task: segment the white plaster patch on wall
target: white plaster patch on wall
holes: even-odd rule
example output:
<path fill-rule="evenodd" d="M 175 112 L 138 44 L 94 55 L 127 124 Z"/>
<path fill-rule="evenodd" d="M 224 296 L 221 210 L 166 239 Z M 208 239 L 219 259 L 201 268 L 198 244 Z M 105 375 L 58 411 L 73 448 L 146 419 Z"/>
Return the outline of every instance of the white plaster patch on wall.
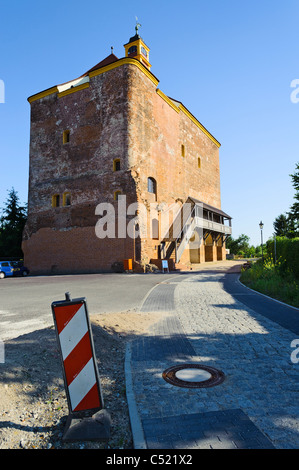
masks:
<path fill-rule="evenodd" d="M 73 80 L 64 84 L 60 85 L 57 86 L 59 93 L 60 93 L 69 89 L 77 86 L 82 85 L 89 82 L 89 76 L 87 76 L 83 78 L 79 78 L 75 80 Z"/>

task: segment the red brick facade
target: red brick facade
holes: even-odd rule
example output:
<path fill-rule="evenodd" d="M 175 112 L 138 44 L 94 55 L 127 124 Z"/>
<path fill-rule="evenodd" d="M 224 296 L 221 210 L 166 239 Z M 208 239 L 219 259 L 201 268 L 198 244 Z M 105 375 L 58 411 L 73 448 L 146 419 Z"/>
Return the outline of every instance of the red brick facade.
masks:
<path fill-rule="evenodd" d="M 110 270 L 113 262 L 130 258 L 137 261 L 148 262 L 159 257 L 159 246 L 163 237 L 158 228 L 155 240 L 149 237 L 138 239 L 128 237 L 98 238 L 95 227 L 100 220 L 96 210 L 99 203 L 111 203 L 117 212 L 117 202 L 113 199 L 116 191 L 126 196 L 127 206 L 138 201 L 146 207 L 155 202 L 159 205 L 177 203 L 182 205 L 190 196 L 220 210 L 219 144 L 178 101 L 171 100 L 158 90 L 156 77 L 136 59 L 111 59 L 110 65 L 96 67 L 71 88 L 67 85 L 55 87 L 29 98 L 31 105 L 30 162 L 28 208 L 28 220 L 24 231 L 23 242 L 24 260 L 33 273 L 94 272 Z M 212 251 L 207 248 L 205 256 L 214 259 L 223 257 L 224 243 L 219 244 L 214 237 Z M 148 177 L 156 181 L 156 194 L 148 192 Z M 192 254 L 187 248 L 182 258 L 185 262 L 192 261 Z M 53 198 L 59 194 L 59 207 L 53 207 Z M 204 256 L 198 253 L 193 261 L 204 261 Z M 134 215 L 127 215 L 126 222 L 132 221 Z M 70 198 L 70 205 L 66 205 L 66 193 Z M 68 131 L 69 137 L 63 138 L 64 131 Z"/>

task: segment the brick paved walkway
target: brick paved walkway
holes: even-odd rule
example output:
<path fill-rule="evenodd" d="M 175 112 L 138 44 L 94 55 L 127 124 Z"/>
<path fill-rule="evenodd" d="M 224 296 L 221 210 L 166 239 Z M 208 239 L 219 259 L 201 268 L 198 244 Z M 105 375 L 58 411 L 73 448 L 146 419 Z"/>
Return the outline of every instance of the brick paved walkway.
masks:
<path fill-rule="evenodd" d="M 183 274 L 158 286 L 150 292 L 142 306 L 142 311 L 159 311 L 162 319 L 152 327 L 148 335 L 138 338 L 131 344 L 129 370 L 135 399 L 136 413 L 132 423 L 133 436 L 136 420 L 139 420 L 137 441 L 139 447 L 156 448 L 255 448 L 298 448 L 299 436 L 298 389 L 299 364 L 291 363 L 291 341 L 295 338 L 294 333 L 247 307 L 223 289 L 224 276 L 236 275 L 206 270 L 195 274 Z M 178 387 L 165 382 L 161 374 L 168 368 L 183 363 L 195 363 L 213 367 L 225 373 L 225 381 L 216 387 L 195 389 Z"/>

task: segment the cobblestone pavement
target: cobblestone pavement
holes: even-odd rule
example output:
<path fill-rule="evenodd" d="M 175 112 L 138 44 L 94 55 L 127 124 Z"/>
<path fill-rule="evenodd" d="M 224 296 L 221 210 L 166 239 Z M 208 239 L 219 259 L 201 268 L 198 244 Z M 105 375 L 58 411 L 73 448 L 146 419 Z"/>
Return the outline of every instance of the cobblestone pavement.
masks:
<path fill-rule="evenodd" d="M 299 365 L 291 361 L 291 342 L 296 338 L 292 332 L 246 306 L 223 289 L 224 276 L 232 275 L 220 271 L 204 270 L 193 274 L 183 274 L 164 283 L 153 289 L 143 303 L 142 310 L 161 312 L 161 320 L 152 327 L 148 335 L 137 339 L 131 345 L 129 364 L 136 408 L 136 413 L 132 423 L 133 435 L 135 424 L 139 434 L 135 440 L 141 448 L 263 448 L 294 449 L 299 447 L 299 408 L 298 404 L 299 376 Z M 196 389 L 179 387 L 166 382 L 162 376 L 163 371 L 175 365 L 192 363 L 213 367 L 225 373 L 225 382 L 213 387 Z M 242 298 L 238 289 L 238 299 Z"/>

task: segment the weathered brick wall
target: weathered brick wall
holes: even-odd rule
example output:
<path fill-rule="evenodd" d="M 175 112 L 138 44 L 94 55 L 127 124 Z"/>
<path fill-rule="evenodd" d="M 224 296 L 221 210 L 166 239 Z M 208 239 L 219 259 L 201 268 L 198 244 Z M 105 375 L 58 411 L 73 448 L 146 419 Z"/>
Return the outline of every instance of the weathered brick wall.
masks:
<path fill-rule="evenodd" d="M 144 201 L 147 197 L 147 177 L 152 176 L 157 180 L 159 201 L 173 202 L 180 198 L 185 202 L 188 196 L 192 196 L 220 209 L 220 195 L 219 152 L 217 146 L 182 112 L 178 113 L 174 110 L 157 94 L 155 85 L 136 67 L 130 65 L 129 120 L 129 162 L 136 172 L 136 181 L 141 184 L 138 187 L 139 196 Z M 181 157 L 181 144 L 185 144 L 185 157 Z M 198 168 L 198 157 L 201 157 L 201 168 Z"/>
<path fill-rule="evenodd" d="M 32 273 L 46 274 L 69 273 L 79 273 L 107 271 L 111 271 L 111 265 L 114 261 L 133 258 L 133 243 L 131 239 L 100 239 L 95 236 L 94 227 L 77 227 L 70 230 L 56 230 L 49 228 L 43 228 L 34 234 L 26 243 L 26 248 L 28 255 L 25 263 L 30 267 Z M 27 260 L 31 262 L 27 264 Z"/>
<path fill-rule="evenodd" d="M 217 146 L 182 112 L 177 113 L 156 93 L 156 85 L 136 65 L 127 64 L 90 78 L 90 87 L 59 98 L 55 93 L 31 103 L 30 173 L 29 178 L 28 220 L 24 232 L 23 248 L 25 261 L 32 272 L 90 272 L 110 269 L 112 262 L 134 257 L 134 246 L 137 259 L 147 262 L 158 257 L 159 239 L 144 238 L 140 241 L 131 239 L 98 239 L 94 231 L 99 218 L 95 213 L 96 206 L 102 202 L 110 202 L 117 206 L 113 199 L 114 191 L 119 190 L 127 196 L 127 206 L 137 200 L 149 208 L 151 203 L 163 204 L 184 203 L 191 196 L 220 208 L 219 158 Z M 64 192 L 71 193 L 71 206 L 51 208 L 52 196 L 59 193 L 61 200 Z M 153 177 L 157 182 L 157 198 L 147 191 L 147 177 Z M 113 161 L 117 157 L 121 163 L 121 170 L 113 173 Z M 62 133 L 70 129 L 70 142 L 63 144 Z M 185 157 L 181 156 L 181 144 L 185 145 Z M 146 230 L 150 233 L 150 216 Z M 198 169 L 198 157 L 202 159 Z"/>
<path fill-rule="evenodd" d="M 132 175 L 136 182 L 137 198 L 148 207 L 156 200 L 147 190 L 147 177 L 153 177 L 157 182 L 157 204 L 171 204 L 176 203 L 183 204 L 189 196 L 193 197 L 218 208 L 221 208 L 220 193 L 219 151 L 215 143 L 182 112 L 177 113 L 162 97 L 157 94 L 155 84 L 138 69 L 130 65 L 129 82 L 129 111 L 128 118 L 129 140 L 129 161 L 132 171 Z M 144 259 L 157 258 L 157 247 L 159 243 L 158 240 L 142 239 L 142 255 Z M 181 156 L 181 145 L 185 145 L 185 157 Z M 148 234 L 150 231 L 150 220 L 148 216 Z M 198 168 L 198 158 L 202 164 Z"/>
<path fill-rule="evenodd" d="M 128 195 L 128 204 L 135 201 L 135 183 L 128 168 L 127 151 L 127 68 L 123 66 L 91 79 L 89 88 L 59 98 L 54 94 L 33 102 L 31 108 L 30 171 L 29 180 L 28 221 L 24 231 L 23 247 L 25 262 L 33 272 L 50 271 L 54 265 L 56 271 L 107 269 L 115 261 L 126 256 L 132 257 L 132 240 L 128 240 L 124 250 L 124 241 L 110 240 L 99 240 L 95 233 L 95 227 L 99 218 L 95 213 L 96 206 L 102 202 L 110 202 L 117 206 L 113 199 L 114 191 L 119 190 Z M 51 208 L 52 195 L 59 194 L 62 202 L 62 194 L 67 191 L 71 194 L 71 206 Z M 62 133 L 65 129 L 70 129 L 70 142 L 63 144 Z M 113 161 L 117 157 L 121 162 L 121 170 L 113 173 Z"/>

